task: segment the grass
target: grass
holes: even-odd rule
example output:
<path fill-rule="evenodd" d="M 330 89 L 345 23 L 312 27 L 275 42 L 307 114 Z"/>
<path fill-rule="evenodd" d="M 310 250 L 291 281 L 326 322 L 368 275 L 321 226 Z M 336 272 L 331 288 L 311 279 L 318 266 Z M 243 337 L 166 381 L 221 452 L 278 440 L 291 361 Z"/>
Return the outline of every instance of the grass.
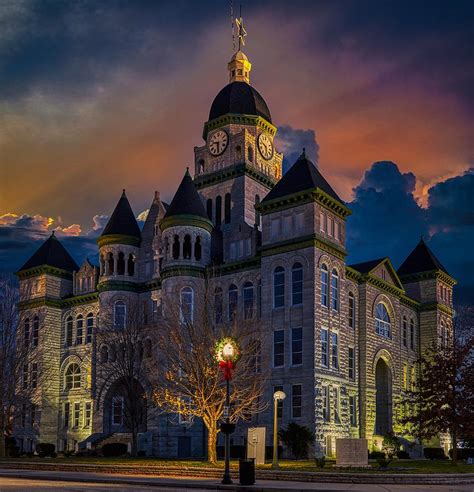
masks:
<path fill-rule="evenodd" d="M 449 460 L 394 460 L 389 466 L 387 471 L 380 471 L 376 462 L 370 461 L 371 468 L 355 469 L 343 469 L 335 467 L 335 461 L 328 461 L 323 469 L 317 468 L 313 460 L 303 460 L 299 461 L 281 460 L 279 468 L 283 471 L 293 471 L 326 473 L 330 472 L 335 473 L 406 473 L 413 474 L 420 473 L 424 474 L 441 473 L 474 473 L 474 465 L 469 465 L 460 461 L 457 465 L 453 465 Z M 223 461 L 219 461 L 217 465 L 211 465 L 205 461 L 195 460 L 170 460 L 155 458 L 118 458 L 84 457 L 56 458 L 52 459 L 34 457 L 36 458 L 8 458 L 0 461 L 8 461 L 40 463 L 115 465 L 138 466 L 178 467 L 223 468 Z M 271 463 L 256 468 L 271 470 Z M 238 460 L 231 460 L 231 467 L 238 467 Z"/>

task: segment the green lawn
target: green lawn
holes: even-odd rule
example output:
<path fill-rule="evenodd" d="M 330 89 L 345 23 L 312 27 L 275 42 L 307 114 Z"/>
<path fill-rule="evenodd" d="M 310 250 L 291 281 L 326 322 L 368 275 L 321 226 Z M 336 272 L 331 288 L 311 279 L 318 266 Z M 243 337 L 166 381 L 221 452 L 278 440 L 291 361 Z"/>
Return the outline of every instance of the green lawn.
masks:
<path fill-rule="evenodd" d="M 204 461 L 194 460 L 168 460 L 156 458 L 113 458 L 89 457 L 51 458 L 27 458 L 7 459 L 3 461 L 18 461 L 36 463 L 54 463 L 112 465 L 174 467 L 197 467 L 206 468 L 215 467 Z M 450 461 L 412 460 L 395 460 L 389 465 L 388 473 L 469 473 L 474 473 L 474 465 L 468 465 L 464 462 L 460 462 L 456 465 L 452 465 Z M 387 473 L 386 471 L 379 471 L 376 461 L 370 461 L 371 468 L 363 469 L 343 469 L 335 467 L 335 463 L 331 461 L 327 462 L 326 466 L 322 469 L 317 468 L 312 460 L 293 461 L 287 460 L 282 460 L 280 464 L 281 470 L 288 471 L 354 473 L 367 473 L 372 472 Z M 271 463 L 257 467 L 261 469 L 271 469 Z M 237 460 L 231 460 L 231 467 L 238 467 Z M 219 461 L 217 468 L 223 468 L 223 461 Z"/>

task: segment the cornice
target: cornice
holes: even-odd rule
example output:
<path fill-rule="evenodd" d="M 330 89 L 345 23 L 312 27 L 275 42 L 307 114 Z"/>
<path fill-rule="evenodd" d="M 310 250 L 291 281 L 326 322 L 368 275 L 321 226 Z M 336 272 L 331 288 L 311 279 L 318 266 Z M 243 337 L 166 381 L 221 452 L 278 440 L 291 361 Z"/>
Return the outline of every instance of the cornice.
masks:
<path fill-rule="evenodd" d="M 167 278 L 173 277 L 186 276 L 197 277 L 201 278 L 205 277 L 205 268 L 203 268 L 192 266 L 169 266 L 171 267 L 166 267 L 161 270 L 161 277 L 162 281 Z"/>
<path fill-rule="evenodd" d="M 59 299 L 55 299 L 47 297 L 40 297 L 37 298 L 21 301 L 18 302 L 18 309 L 23 310 L 27 309 L 31 309 L 45 306 L 48 307 L 60 309 L 62 308 L 62 301 Z"/>
<path fill-rule="evenodd" d="M 176 226 L 192 226 L 204 229 L 211 233 L 213 226 L 212 222 L 208 219 L 195 215 L 188 214 L 180 215 L 165 217 L 160 221 L 159 228 L 163 231 L 168 228 Z"/>
<path fill-rule="evenodd" d="M 253 269 L 260 268 L 261 264 L 261 260 L 260 255 L 251 259 L 228 263 L 216 266 L 210 267 L 207 270 L 210 277 L 216 277 L 222 275 L 226 275 L 232 273 L 236 273 Z"/>
<path fill-rule="evenodd" d="M 141 239 L 134 236 L 127 235 L 121 234 L 111 234 L 107 235 L 101 236 L 97 239 L 97 243 L 99 248 L 107 245 L 117 244 L 134 246 L 139 248 L 141 241 Z"/>
<path fill-rule="evenodd" d="M 366 282 L 379 288 L 387 293 L 400 297 L 405 293 L 405 291 L 393 285 L 374 275 L 370 273 L 368 274 L 362 274 L 362 282 Z"/>
<path fill-rule="evenodd" d="M 109 291 L 121 291 L 140 292 L 140 284 L 135 283 L 131 282 L 116 280 L 106 280 L 98 284 L 98 289 L 99 293 Z"/>
<path fill-rule="evenodd" d="M 358 271 L 349 266 L 346 266 L 345 270 L 346 274 L 346 278 L 358 282 L 356 283 L 360 283 L 362 278 L 362 274 Z"/>
<path fill-rule="evenodd" d="M 454 310 L 451 308 L 442 304 L 434 302 L 436 303 L 433 303 L 421 304 L 420 309 L 421 312 L 438 310 L 450 316 L 454 316 Z"/>
<path fill-rule="evenodd" d="M 39 266 L 16 272 L 16 276 L 21 280 L 34 277 L 39 275 L 46 274 L 60 278 L 64 278 L 72 281 L 72 273 L 62 269 L 48 265 L 44 264 Z"/>
<path fill-rule="evenodd" d="M 86 304 L 92 303 L 97 301 L 99 296 L 97 291 L 89 293 L 64 299 L 61 301 L 62 307 L 68 307 Z"/>
<path fill-rule="evenodd" d="M 429 271 L 403 275 L 399 276 L 400 280 L 404 283 L 411 283 L 426 280 L 435 279 L 440 280 L 452 287 L 457 284 L 456 280 L 448 274 L 440 270 L 433 270 Z"/>
<path fill-rule="evenodd" d="M 209 132 L 230 124 L 247 125 L 255 126 L 261 128 L 274 137 L 277 131 L 277 128 L 262 117 L 254 115 L 247 115 L 229 113 L 209 121 L 204 124 L 203 132 L 202 136 L 205 141 Z"/>

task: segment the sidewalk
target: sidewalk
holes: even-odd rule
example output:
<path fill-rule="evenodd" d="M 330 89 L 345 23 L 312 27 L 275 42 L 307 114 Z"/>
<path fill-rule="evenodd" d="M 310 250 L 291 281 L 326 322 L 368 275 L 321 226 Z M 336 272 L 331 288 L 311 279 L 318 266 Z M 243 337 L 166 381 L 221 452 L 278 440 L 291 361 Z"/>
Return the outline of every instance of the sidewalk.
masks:
<path fill-rule="evenodd" d="M 1 477 L 28 480 L 38 480 L 48 482 L 67 482 L 79 484 L 110 484 L 178 490 L 233 490 L 244 489 L 253 491 L 272 492 L 316 490 L 322 492 L 326 491 L 331 492 L 335 491 L 398 492 L 406 490 L 413 490 L 417 492 L 432 491 L 474 491 L 473 484 L 445 485 L 411 485 L 393 484 L 389 485 L 369 484 L 317 483 L 289 481 L 260 480 L 253 486 L 242 487 L 238 484 L 238 480 L 234 480 L 234 485 L 221 485 L 220 480 L 184 477 L 170 477 L 162 478 L 143 475 L 126 475 L 85 472 L 77 472 L 0 469 L 0 491 L 1 489 Z"/>

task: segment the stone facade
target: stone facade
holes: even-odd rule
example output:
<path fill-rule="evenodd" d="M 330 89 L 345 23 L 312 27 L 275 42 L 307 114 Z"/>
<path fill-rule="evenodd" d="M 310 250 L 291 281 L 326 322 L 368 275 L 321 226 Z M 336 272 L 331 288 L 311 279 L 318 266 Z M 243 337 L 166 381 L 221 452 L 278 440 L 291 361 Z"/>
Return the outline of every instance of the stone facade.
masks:
<path fill-rule="evenodd" d="M 271 368 L 266 382 L 264 398 L 271 403 L 274 390 L 282 389 L 287 395 L 279 411 L 280 427 L 292 421 L 309 427 L 315 434 L 314 454 L 335 455 L 336 438 L 365 438 L 371 449 L 387 430 L 404 433 L 397 420 L 402 393 L 417 381 L 416 359 L 425 346 L 439 337 L 449 336 L 452 323 L 452 278 L 439 268 L 413 270 L 408 274 L 398 275 L 388 258 L 347 266 L 345 219 L 350 212 L 304 155 L 296 162 L 294 174 L 305 171 L 317 181 L 299 182 L 288 174 L 281 178 L 282 154 L 274 150 L 265 158 L 258 140 L 263 133 L 272 142 L 277 130 L 262 112 L 238 115 L 231 111 L 204 123 L 204 146 L 195 147 L 195 184 L 208 218 L 188 213 L 172 217 L 167 216 L 168 207 L 156 193 L 142 232 L 112 231 L 99 237 L 99 266 L 86 262 L 78 269 L 66 269 L 45 262 L 21 270 L 20 334 L 38 318 L 39 338 L 31 352 L 38 354 L 36 371 L 48 377 L 39 378 L 32 401 L 36 405 L 34 419 L 20 418 L 15 433 L 25 451 L 38 442 L 55 442 L 59 451 L 127 439 L 126 430 L 112 426 L 112 382 L 105 388 L 98 384 L 96 363 L 102 350 L 95 341 L 99 317 L 114 310 L 118 302 L 143 306 L 145 324 L 161 323 L 163 297 L 178 300 L 183 287 L 197 293 L 203 289 L 203 280 L 191 272 L 220 273 L 209 276 L 211 293 L 216 287 L 222 289 L 224 318 L 229 315 L 230 290 L 237 292 L 237 317 L 240 323 L 257 320 L 261 328 L 262 363 Z M 146 453 L 161 456 L 203 456 L 207 439 L 201 422 L 189 427 L 174 415 L 154 417 L 141 434 L 139 447 Z M 239 427 L 231 442 L 243 446 L 248 427 L 266 426 L 267 445 L 273 441 L 272 406 Z M 215 156 L 209 145 L 213 135 L 220 130 L 228 136 L 225 149 Z M 251 290 L 252 308 L 249 315 L 244 306 L 244 287 Z M 112 217 L 130 207 L 124 193 Z M 276 192 L 280 182 L 280 190 L 291 189 L 291 193 Z"/>

